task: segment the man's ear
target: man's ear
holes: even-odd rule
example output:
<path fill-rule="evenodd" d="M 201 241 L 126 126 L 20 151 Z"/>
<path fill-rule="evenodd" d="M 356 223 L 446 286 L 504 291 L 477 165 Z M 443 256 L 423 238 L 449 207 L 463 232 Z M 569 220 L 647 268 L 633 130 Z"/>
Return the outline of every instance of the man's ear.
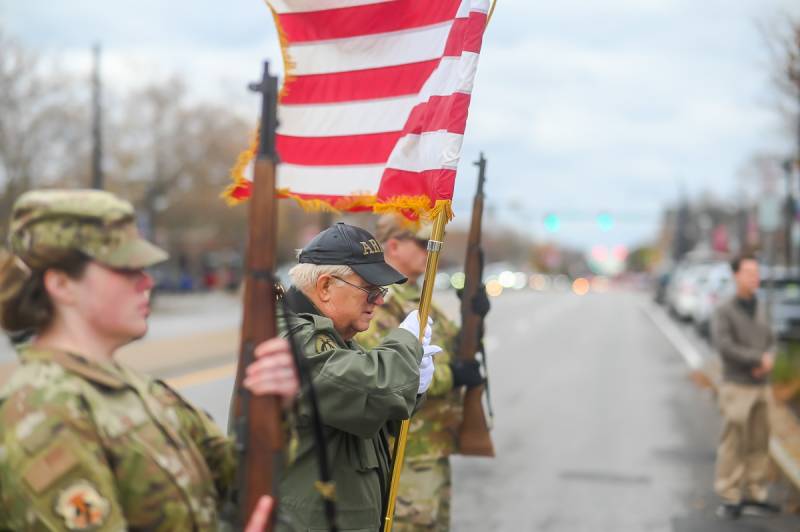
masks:
<path fill-rule="evenodd" d="M 334 280 L 333 277 L 328 274 L 321 274 L 317 279 L 315 287 L 317 296 L 322 302 L 326 302 L 330 301 L 331 297 L 331 289 Z"/>
<path fill-rule="evenodd" d="M 394 238 L 390 238 L 385 242 L 381 244 L 384 250 L 384 255 L 389 255 L 394 256 L 399 246 L 399 241 Z"/>
<path fill-rule="evenodd" d="M 76 296 L 74 290 L 74 282 L 65 272 L 54 269 L 47 269 L 43 275 L 43 285 L 48 295 L 54 304 L 68 305 L 74 303 Z"/>

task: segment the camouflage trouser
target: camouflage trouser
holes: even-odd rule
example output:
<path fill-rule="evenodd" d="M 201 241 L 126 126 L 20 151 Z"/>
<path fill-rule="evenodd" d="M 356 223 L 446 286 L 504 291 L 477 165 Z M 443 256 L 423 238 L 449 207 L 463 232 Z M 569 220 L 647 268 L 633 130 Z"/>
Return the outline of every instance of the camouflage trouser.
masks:
<path fill-rule="evenodd" d="M 396 505 L 393 531 L 400 532 L 409 532 L 426 531 L 445 532 L 449 531 L 450 523 L 451 475 L 449 459 L 448 457 L 427 461 L 415 461 L 405 464 L 401 477 Z"/>

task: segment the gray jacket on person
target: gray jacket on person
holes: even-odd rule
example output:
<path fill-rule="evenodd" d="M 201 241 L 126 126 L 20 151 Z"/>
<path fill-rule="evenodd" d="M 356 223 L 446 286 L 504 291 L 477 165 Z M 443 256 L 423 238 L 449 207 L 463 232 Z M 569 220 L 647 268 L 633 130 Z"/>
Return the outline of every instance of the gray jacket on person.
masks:
<path fill-rule="evenodd" d="M 741 306 L 735 297 L 718 306 L 712 319 L 712 341 L 719 353 L 723 366 L 723 379 L 728 382 L 752 385 L 761 385 L 767 382 L 768 376 L 757 378 L 752 375 L 751 371 L 760 366 L 762 356 L 765 352 L 774 351 L 774 335 L 764 316 L 761 304 L 757 305 L 755 316 L 751 317 Z"/>

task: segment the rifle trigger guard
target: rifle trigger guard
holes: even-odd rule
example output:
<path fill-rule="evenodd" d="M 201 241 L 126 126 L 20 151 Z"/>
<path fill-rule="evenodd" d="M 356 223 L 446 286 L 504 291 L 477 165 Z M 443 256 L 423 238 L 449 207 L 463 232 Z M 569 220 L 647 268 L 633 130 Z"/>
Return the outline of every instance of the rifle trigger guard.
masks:
<path fill-rule="evenodd" d="M 440 252 L 443 246 L 443 241 L 430 240 L 428 241 L 427 250 L 429 252 Z"/>

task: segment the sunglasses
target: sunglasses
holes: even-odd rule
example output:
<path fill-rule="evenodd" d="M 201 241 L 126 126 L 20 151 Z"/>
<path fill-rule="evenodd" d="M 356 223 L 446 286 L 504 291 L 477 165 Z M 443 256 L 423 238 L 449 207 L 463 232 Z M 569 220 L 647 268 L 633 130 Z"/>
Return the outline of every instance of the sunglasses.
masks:
<path fill-rule="evenodd" d="M 356 288 L 366 293 L 367 293 L 367 303 L 371 304 L 375 304 L 379 298 L 384 297 L 388 294 L 388 289 L 383 287 L 375 287 L 369 288 L 360 286 L 349 282 L 337 276 L 331 276 L 334 278 L 346 284 Z"/>

